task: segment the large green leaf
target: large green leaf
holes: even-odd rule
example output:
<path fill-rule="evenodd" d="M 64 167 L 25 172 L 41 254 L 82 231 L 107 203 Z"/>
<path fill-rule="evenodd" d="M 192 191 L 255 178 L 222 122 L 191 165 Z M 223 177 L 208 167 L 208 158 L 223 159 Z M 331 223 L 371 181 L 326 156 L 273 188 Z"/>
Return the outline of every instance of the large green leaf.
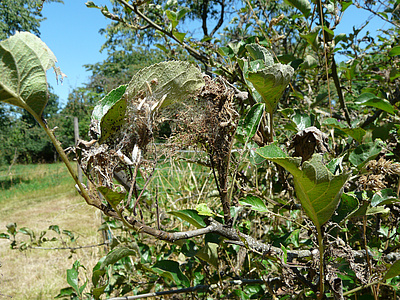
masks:
<path fill-rule="evenodd" d="M 389 269 L 385 275 L 384 278 L 384 280 L 390 279 L 396 276 L 399 276 L 400 274 L 400 260 L 397 260 Z"/>
<path fill-rule="evenodd" d="M 264 112 L 264 106 L 266 106 L 262 103 L 256 103 L 250 110 L 246 115 L 241 127 L 244 138 L 245 143 L 246 143 L 253 138 L 257 131 L 262 117 Z"/>
<path fill-rule="evenodd" d="M 311 5 L 309 1 L 307 0 L 285 0 L 285 2 L 298 9 L 299 9 L 306 18 L 310 15 L 311 9 Z"/>
<path fill-rule="evenodd" d="M 179 61 L 170 61 L 166 62 L 162 62 L 143 69 L 137 72 L 128 85 L 126 93 L 127 100 L 134 99 L 141 91 L 150 96 L 159 101 L 165 97 L 160 107 L 164 107 L 173 103 L 184 100 L 193 94 L 205 84 L 199 68 L 187 62 Z"/>
<path fill-rule="evenodd" d="M 311 160 L 304 162 L 300 169 L 301 158 L 296 158 L 288 157 L 280 148 L 273 144 L 257 149 L 257 153 L 264 158 L 275 162 L 283 167 L 293 175 L 296 195 L 306 213 L 316 226 L 319 227 L 329 220 L 338 205 L 344 184 L 348 178 L 348 174 L 333 175 L 327 168 L 322 160 L 322 156 L 318 154 L 314 154 Z"/>
<path fill-rule="evenodd" d="M 0 101 L 6 102 L 16 106 L 18 106 L 39 117 L 41 116 L 48 100 L 48 89 L 46 75 L 46 71 L 52 67 L 55 68 L 56 58 L 46 44 L 33 34 L 26 32 L 17 32 L 15 35 L 1 42 L 0 43 Z"/>
<path fill-rule="evenodd" d="M 375 158 L 381 151 L 383 147 L 383 142 L 380 140 L 375 140 L 374 142 L 364 143 L 357 147 L 354 151 L 350 153 L 349 157 L 349 161 L 355 166 L 359 169 L 360 169 L 369 161 Z"/>
<path fill-rule="evenodd" d="M 185 209 L 187 210 L 172 211 L 168 212 L 168 213 L 180 218 L 181 219 L 185 221 L 198 228 L 202 228 L 207 226 L 206 225 L 204 221 L 204 216 L 199 215 L 199 212 L 195 210 Z"/>
<path fill-rule="evenodd" d="M 390 103 L 390 102 L 384 99 L 378 97 L 371 93 L 363 93 L 356 99 L 355 103 L 361 105 L 373 107 L 380 109 L 391 114 L 394 114 L 394 108 Z"/>
<path fill-rule="evenodd" d="M 109 265 L 117 262 L 121 259 L 128 256 L 132 256 L 137 254 L 135 250 L 125 247 L 121 246 L 116 248 L 109 252 L 101 264 L 99 270 L 102 270 Z"/>
<path fill-rule="evenodd" d="M 360 143 L 361 143 L 363 138 L 366 133 L 366 131 L 360 127 L 356 128 L 348 128 L 347 124 L 343 122 L 339 122 L 339 121 L 333 118 L 327 118 L 323 123 L 323 125 L 325 125 L 333 127 L 338 129 L 342 131 L 346 134 L 353 138 Z"/>
<path fill-rule="evenodd" d="M 95 107 L 92 113 L 92 119 L 97 121 L 96 127 L 96 131 L 99 136 L 100 143 L 106 139 L 118 130 L 118 129 L 123 123 L 125 117 L 126 109 L 126 101 L 122 97 L 126 91 L 127 85 L 123 85 L 111 91 L 102 99 L 99 102 Z"/>
<path fill-rule="evenodd" d="M 251 82 L 266 104 L 269 112 L 272 113 L 275 109 L 278 102 L 285 89 L 289 83 L 292 76 L 294 72 L 293 68 L 290 66 L 278 63 L 264 69 L 259 70 L 255 72 L 248 72 L 247 79 Z"/>
<path fill-rule="evenodd" d="M 171 280 L 176 284 L 178 285 L 182 285 L 186 287 L 189 287 L 190 283 L 188 278 L 183 274 L 179 266 L 179 263 L 175 261 L 169 260 L 162 260 L 157 262 L 151 267 L 152 271 L 153 271 L 163 277 L 167 278 Z"/>
<path fill-rule="evenodd" d="M 216 243 L 208 242 L 205 246 L 196 253 L 196 256 L 209 263 L 215 267 L 218 267 L 218 246 L 220 246 Z"/>
<path fill-rule="evenodd" d="M 266 206 L 263 200 L 255 196 L 249 195 L 245 197 L 247 198 L 243 198 L 239 200 L 239 204 L 250 207 L 250 209 L 261 212 L 270 212 Z"/>
<path fill-rule="evenodd" d="M 274 59 L 272 54 L 269 50 L 264 47 L 263 47 L 256 43 L 252 43 L 245 46 L 251 57 L 255 60 L 262 60 L 265 67 L 268 67 L 274 64 Z"/>

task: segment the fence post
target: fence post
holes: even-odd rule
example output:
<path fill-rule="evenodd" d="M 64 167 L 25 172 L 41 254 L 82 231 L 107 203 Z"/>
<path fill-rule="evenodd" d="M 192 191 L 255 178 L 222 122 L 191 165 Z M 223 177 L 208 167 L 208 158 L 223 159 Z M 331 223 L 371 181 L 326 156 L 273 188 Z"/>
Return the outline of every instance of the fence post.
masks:
<path fill-rule="evenodd" d="M 78 117 L 74 117 L 74 135 L 75 145 L 77 145 L 79 138 L 79 124 Z M 81 183 L 82 181 L 82 171 L 78 163 L 77 168 L 78 178 Z"/>

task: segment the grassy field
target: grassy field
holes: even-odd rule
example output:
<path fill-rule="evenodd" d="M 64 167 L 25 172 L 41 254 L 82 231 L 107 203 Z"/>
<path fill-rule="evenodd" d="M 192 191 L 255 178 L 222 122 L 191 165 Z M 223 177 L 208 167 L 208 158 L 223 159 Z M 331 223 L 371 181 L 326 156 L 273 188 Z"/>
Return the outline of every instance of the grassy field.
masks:
<path fill-rule="evenodd" d="M 10 223 L 17 223 L 17 229 L 24 227 L 32 229 L 37 235 L 44 230 L 48 230 L 50 225 L 59 225 L 60 229 L 69 230 L 80 237 L 72 246 L 81 246 L 102 243 L 101 236 L 97 229 L 101 221 L 100 213 L 95 208 L 89 207 L 77 193 L 74 187 L 74 183 L 63 163 L 46 165 L 29 165 L 13 166 L 10 171 L 7 167 L 0 170 L 0 233 L 7 231 L 6 225 Z M 70 268 L 75 260 L 79 258 L 82 265 L 86 266 L 87 270 L 91 270 L 100 257 L 104 255 L 102 247 L 98 247 L 78 250 L 73 253 L 68 250 L 50 250 L 32 249 L 25 251 L 11 250 L 9 240 L 0 239 L 0 299 L 52 299 L 57 295 L 60 289 L 67 286 L 66 275 L 66 270 Z M 48 242 L 42 247 L 52 247 L 62 245 L 57 242 Z M 27 235 L 17 234 L 18 239 L 30 239 Z M 56 235 L 53 231 L 49 231 L 49 237 Z"/>

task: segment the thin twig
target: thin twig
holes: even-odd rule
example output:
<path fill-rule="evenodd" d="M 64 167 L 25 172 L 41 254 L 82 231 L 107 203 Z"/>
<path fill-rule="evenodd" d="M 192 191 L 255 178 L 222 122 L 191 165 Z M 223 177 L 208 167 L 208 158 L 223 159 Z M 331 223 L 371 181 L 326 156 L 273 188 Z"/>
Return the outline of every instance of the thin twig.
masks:
<path fill-rule="evenodd" d="M 86 248 L 90 248 L 97 247 L 109 244 L 109 242 L 105 242 L 101 243 L 93 245 L 82 246 L 70 247 L 28 247 L 31 249 L 50 250 L 76 250 Z"/>

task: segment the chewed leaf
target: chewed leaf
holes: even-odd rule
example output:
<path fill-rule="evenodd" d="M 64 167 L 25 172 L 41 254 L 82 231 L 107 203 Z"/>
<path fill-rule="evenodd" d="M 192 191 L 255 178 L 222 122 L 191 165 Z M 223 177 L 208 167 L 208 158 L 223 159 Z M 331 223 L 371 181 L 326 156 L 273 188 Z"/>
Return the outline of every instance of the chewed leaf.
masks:
<path fill-rule="evenodd" d="M 255 60 L 261 59 L 266 67 L 268 67 L 274 64 L 274 61 L 273 56 L 269 50 L 255 43 L 251 44 L 249 44 L 245 46 L 252 58 Z"/>
<path fill-rule="evenodd" d="M 41 116 L 48 100 L 48 91 L 46 75 L 46 71 L 52 67 L 54 67 L 57 60 L 55 56 L 45 43 L 33 34 L 26 32 L 17 32 L 15 35 L 1 42 L 0 43 L 0 101 L 6 102 L 16 106 L 18 106 L 39 117 Z"/>
<path fill-rule="evenodd" d="M 101 142 L 108 138 L 112 134 L 122 125 L 125 116 L 126 110 L 126 101 L 122 97 L 126 91 L 127 85 L 123 85 L 108 93 L 95 107 L 92 113 L 92 119 L 97 121 L 96 127 L 96 131 L 100 136 L 99 138 Z"/>
<path fill-rule="evenodd" d="M 280 165 L 292 174 L 294 178 L 295 189 L 297 197 L 306 213 L 316 226 L 320 227 L 329 220 L 336 208 L 339 202 L 343 187 L 349 175 L 342 173 L 335 176 L 330 172 L 322 161 L 322 156 L 318 154 L 314 154 L 311 160 L 304 162 L 300 169 L 301 158 L 295 158 L 289 157 L 278 147 L 272 144 L 256 150 L 259 155 Z"/>
<path fill-rule="evenodd" d="M 264 69 L 254 72 L 248 72 L 247 79 L 252 83 L 254 87 L 257 91 L 262 97 L 267 106 L 268 110 L 270 113 L 274 111 L 281 96 L 289 83 L 294 71 L 291 66 L 285 65 L 278 63 Z"/>
<path fill-rule="evenodd" d="M 116 132 L 124 122 L 126 110 L 126 102 L 124 98 L 122 98 L 126 90 L 127 85 L 122 85 L 115 89 L 110 92 L 97 104 L 93 110 L 92 117 L 92 123 L 95 119 L 96 133 L 99 134 L 99 143 L 103 142 L 110 136 Z"/>
<path fill-rule="evenodd" d="M 205 83 L 199 68 L 187 62 L 179 61 L 170 61 L 166 62 L 162 62 L 143 69 L 136 73 L 129 84 L 126 91 L 126 99 L 132 99 L 141 92 L 151 95 L 155 99 L 160 100 L 165 96 L 166 96 L 160 107 L 165 107 L 173 103 L 185 100 L 204 85 Z"/>

